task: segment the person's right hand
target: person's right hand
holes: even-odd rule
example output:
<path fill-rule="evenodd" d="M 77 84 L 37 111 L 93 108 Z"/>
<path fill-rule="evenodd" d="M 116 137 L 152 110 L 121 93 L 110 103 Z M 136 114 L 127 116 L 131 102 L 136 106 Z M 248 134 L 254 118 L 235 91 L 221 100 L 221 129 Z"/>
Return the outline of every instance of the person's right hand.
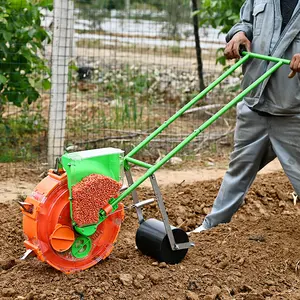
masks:
<path fill-rule="evenodd" d="M 251 44 L 251 43 L 246 36 L 244 32 L 240 31 L 241 32 L 237 32 L 227 44 L 224 51 L 224 56 L 228 59 L 233 59 L 240 58 L 240 47 L 243 46 L 245 47 L 247 52 L 250 52 Z"/>

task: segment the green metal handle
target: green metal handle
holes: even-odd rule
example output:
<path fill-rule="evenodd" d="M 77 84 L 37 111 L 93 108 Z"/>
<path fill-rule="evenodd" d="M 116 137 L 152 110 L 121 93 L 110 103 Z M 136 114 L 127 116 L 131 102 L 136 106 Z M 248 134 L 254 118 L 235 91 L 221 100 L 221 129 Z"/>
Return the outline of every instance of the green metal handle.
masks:
<path fill-rule="evenodd" d="M 148 169 L 144 175 L 142 176 L 117 198 L 112 200 L 110 203 L 113 207 L 117 207 L 118 203 L 120 202 L 156 171 L 160 168 L 172 157 L 214 122 L 227 111 L 239 102 L 253 89 L 263 82 L 267 78 L 284 64 L 290 64 L 290 61 L 286 59 L 277 58 L 249 52 L 242 52 L 243 57 L 235 64 L 199 94 L 183 107 L 169 119 L 165 122 L 137 146 L 125 156 L 125 160 Z M 147 164 L 132 158 L 133 155 L 143 148 L 155 137 L 186 111 L 188 109 L 202 98 L 235 70 L 248 60 L 250 58 L 260 59 L 276 63 L 259 78 L 211 117 L 172 150 L 161 160 L 154 165 Z"/>

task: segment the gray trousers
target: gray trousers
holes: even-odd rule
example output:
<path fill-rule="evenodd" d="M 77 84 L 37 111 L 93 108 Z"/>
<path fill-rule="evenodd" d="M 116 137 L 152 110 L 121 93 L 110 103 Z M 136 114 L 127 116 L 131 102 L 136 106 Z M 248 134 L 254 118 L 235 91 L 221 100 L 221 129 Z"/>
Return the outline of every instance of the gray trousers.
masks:
<path fill-rule="evenodd" d="M 221 223 L 226 223 L 230 221 L 233 215 L 240 207 L 249 188 L 253 182 L 256 176 L 258 171 L 278 156 L 278 158 L 296 193 L 300 196 L 300 115 L 290 116 L 261 116 L 254 112 L 242 101 L 237 105 L 237 121 L 234 139 L 234 149 L 231 155 L 229 167 L 226 173 L 211 212 L 205 218 L 202 225 L 207 229 L 215 226 Z"/>

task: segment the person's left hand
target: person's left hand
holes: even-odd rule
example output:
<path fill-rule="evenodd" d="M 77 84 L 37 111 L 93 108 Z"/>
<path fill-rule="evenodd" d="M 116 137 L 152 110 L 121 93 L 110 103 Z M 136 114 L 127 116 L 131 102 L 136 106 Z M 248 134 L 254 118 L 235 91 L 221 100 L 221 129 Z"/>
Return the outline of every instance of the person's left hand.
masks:
<path fill-rule="evenodd" d="M 294 77 L 297 72 L 300 72 L 300 53 L 298 53 L 294 55 L 291 60 L 290 65 L 290 69 L 293 71 L 289 74 L 289 78 L 290 78 Z"/>

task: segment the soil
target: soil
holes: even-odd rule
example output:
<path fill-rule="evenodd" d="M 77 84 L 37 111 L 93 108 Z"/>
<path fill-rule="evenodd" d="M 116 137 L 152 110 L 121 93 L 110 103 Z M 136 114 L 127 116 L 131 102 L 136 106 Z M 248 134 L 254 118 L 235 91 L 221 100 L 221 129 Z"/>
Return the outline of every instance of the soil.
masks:
<path fill-rule="evenodd" d="M 182 262 L 176 265 L 169 265 L 157 262 L 153 259 L 143 255 L 135 248 L 135 233 L 138 227 L 136 211 L 128 210 L 113 252 L 109 257 L 88 270 L 69 275 L 65 275 L 33 257 L 27 258 L 24 262 L 19 259 L 24 252 L 21 214 L 16 200 L 0 203 L 0 222 L 1 226 L 0 237 L 1 248 L 0 257 L 0 299 L 174 299 L 239 299 L 253 300 L 266 299 L 300 299 L 300 256 L 298 252 L 300 247 L 300 232 L 298 222 L 300 214 L 300 203 L 294 204 L 291 194 L 293 190 L 287 178 L 282 171 L 259 175 L 246 197 L 245 202 L 231 222 L 198 234 L 192 234 L 190 238 L 195 244 L 194 248 L 190 249 Z M 163 185 L 161 189 L 170 219 L 172 224 L 189 232 L 200 224 L 210 209 L 221 183 L 221 179 L 168 185 Z M 155 203 L 144 209 L 145 217 L 161 218 Z M 152 191 L 147 187 L 140 187 L 138 192 L 141 199 L 152 198 Z M 126 198 L 125 205 L 129 205 L 132 201 Z"/>

